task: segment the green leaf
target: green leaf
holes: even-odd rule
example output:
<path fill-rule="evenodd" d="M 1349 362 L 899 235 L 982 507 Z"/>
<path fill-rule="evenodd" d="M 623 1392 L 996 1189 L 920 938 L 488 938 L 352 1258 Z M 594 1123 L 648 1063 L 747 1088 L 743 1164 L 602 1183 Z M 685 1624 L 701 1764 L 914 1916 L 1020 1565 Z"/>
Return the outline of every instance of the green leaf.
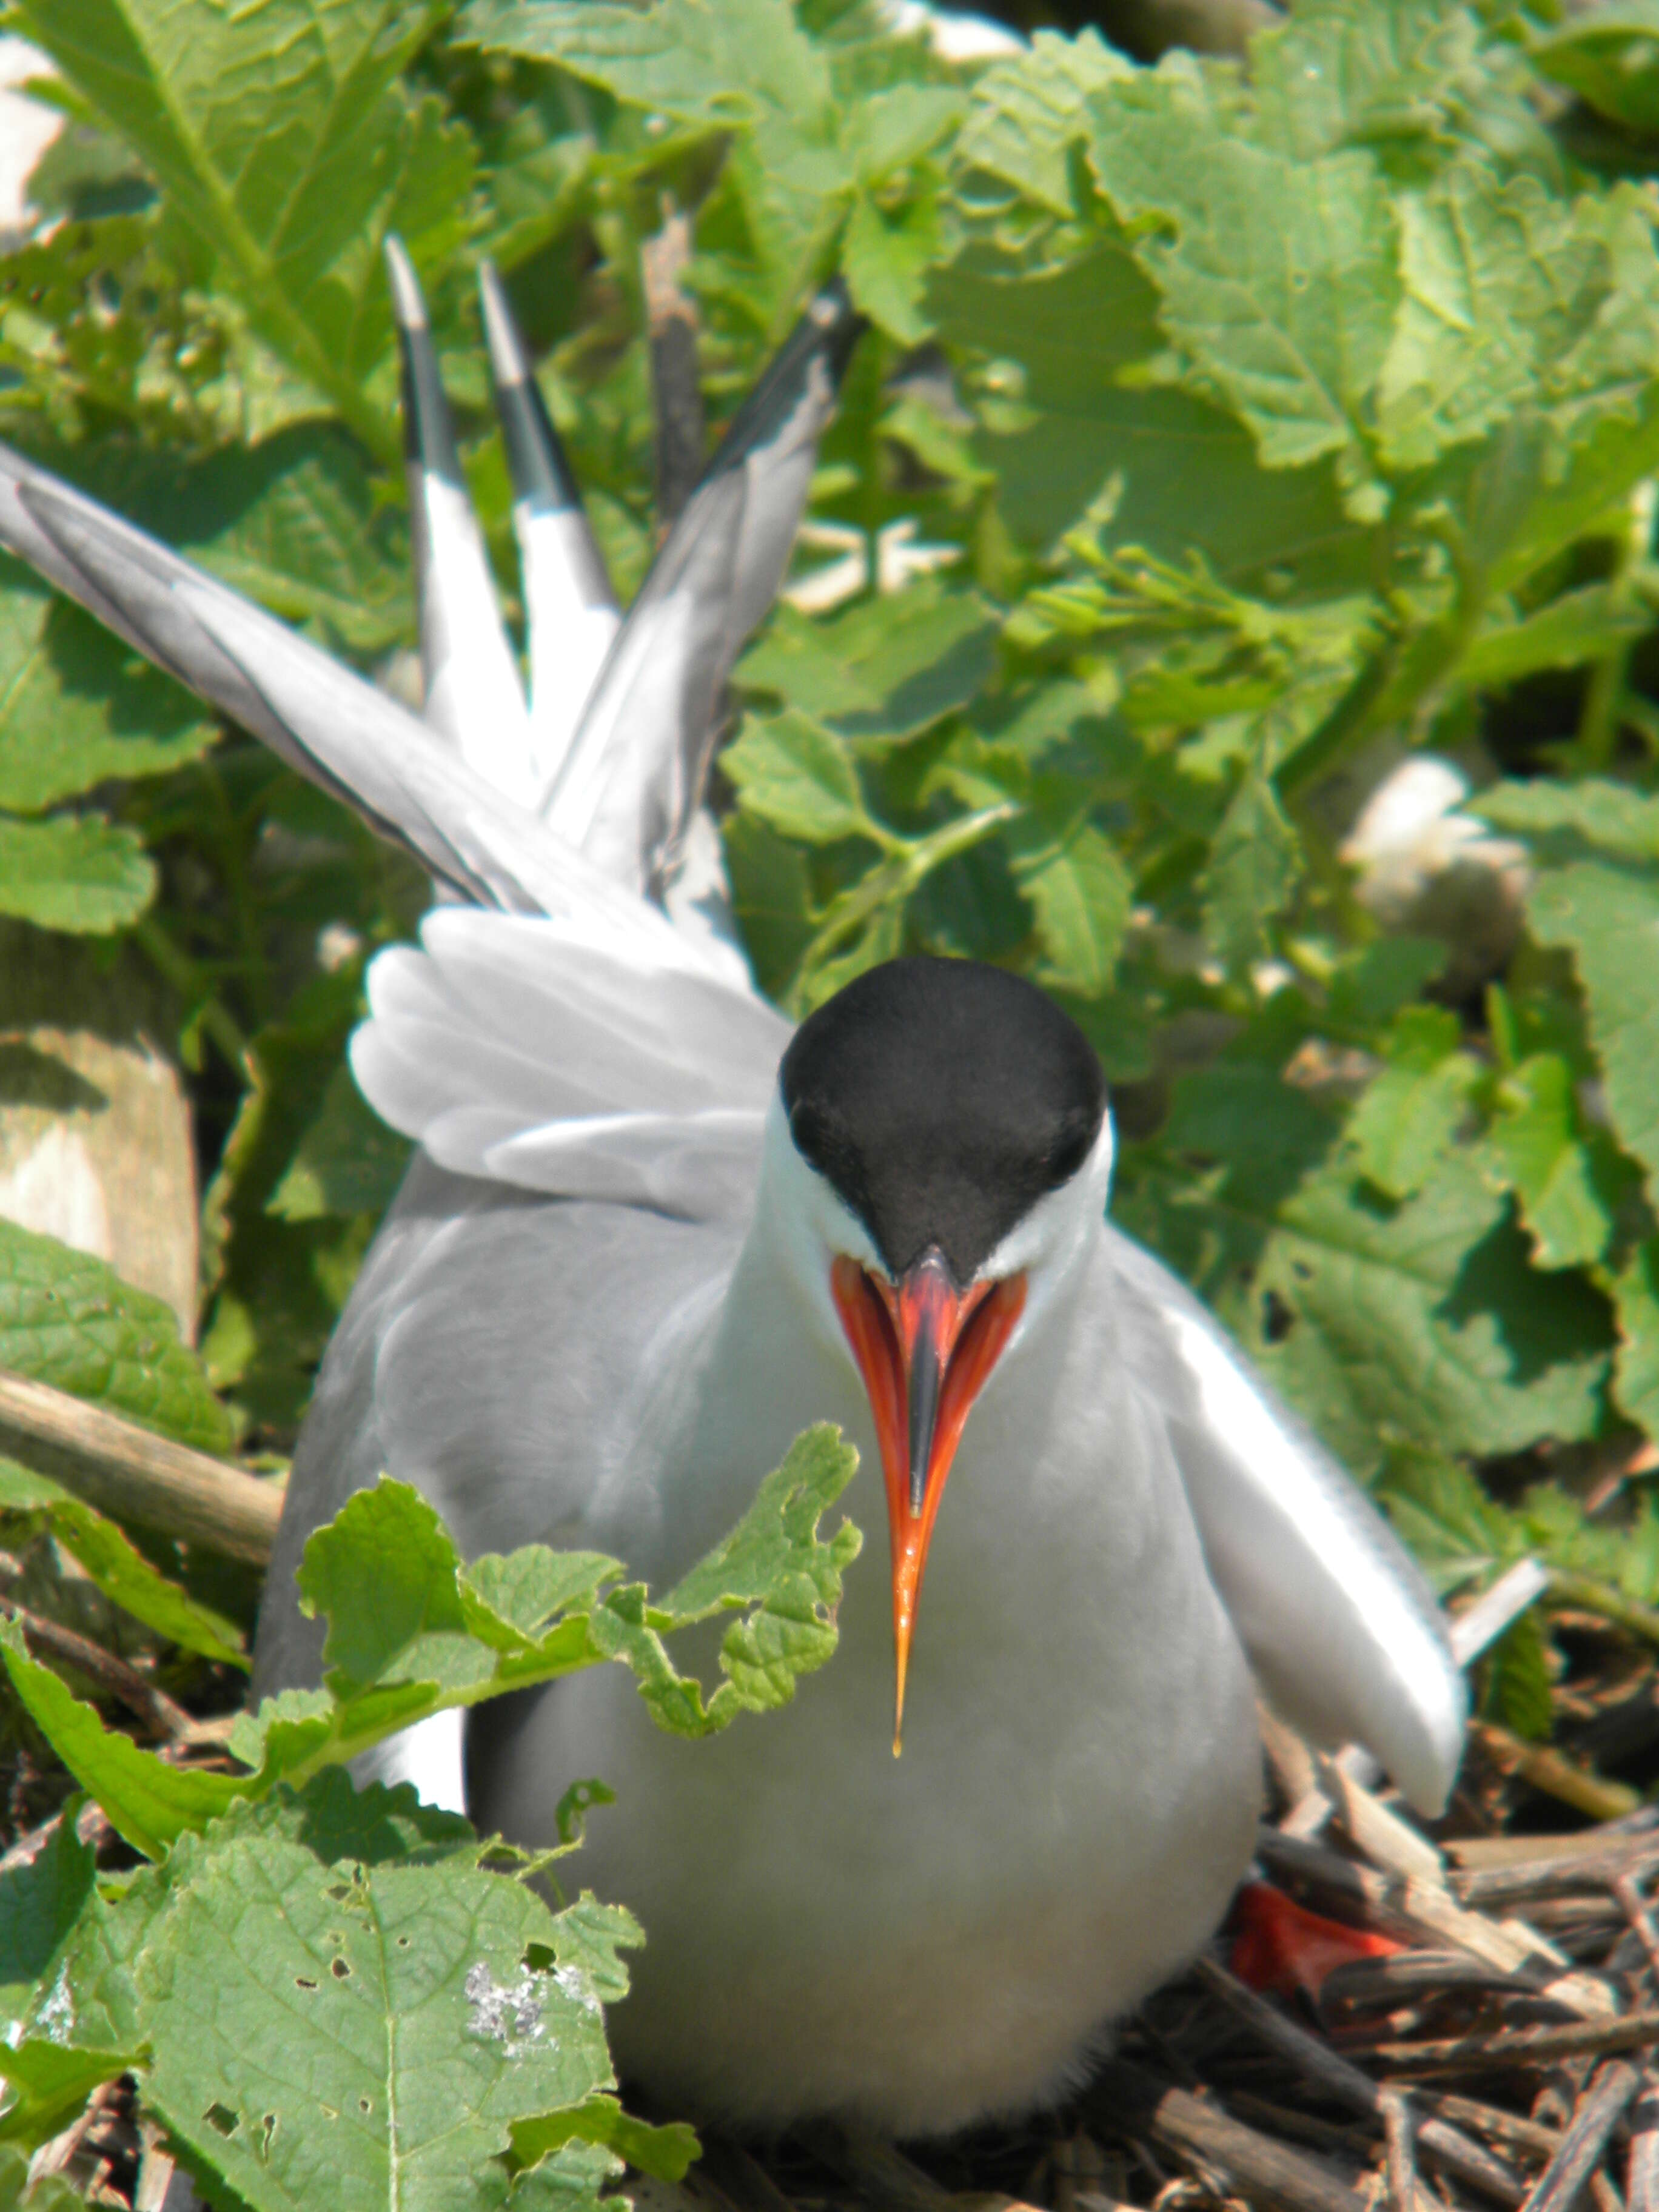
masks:
<path fill-rule="evenodd" d="M 48 592 L 9 557 L 0 558 L 0 808 L 33 815 L 107 780 L 157 774 L 198 756 L 212 741 L 216 728 L 179 685 L 151 667 L 88 615 Z"/>
<path fill-rule="evenodd" d="M 1603 1068 L 1607 1107 L 1616 1133 L 1648 1172 L 1650 1192 L 1659 1194 L 1659 1088 L 1652 1078 L 1659 1059 L 1659 879 L 1592 861 L 1543 872 L 1528 898 L 1529 928 L 1541 944 L 1570 949 L 1584 989 L 1589 1033 Z"/>
<path fill-rule="evenodd" d="M 722 756 L 721 765 L 738 791 L 744 808 L 783 834 L 815 845 L 873 832 L 864 805 L 854 763 L 842 741 L 811 716 L 792 707 L 774 716 L 749 715 L 738 739 Z"/>
<path fill-rule="evenodd" d="M 907 586 L 902 593 L 869 599 L 826 617 L 812 618 L 782 605 L 738 668 L 738 679 L 747 687 L 770 693 L 851 739 L 910 738 L 976 699 L 987 685 L 994 663 L 996 624 L 989 606 L 977 593 L 923 577 Z"/>
<path fill-rule="evenodd" d="M 99 114 L 140 154 L 174 210 L 243 305 L 258 334 L 331 403 L 374 449 L 390 453 L 391 424 L 362 387 L 386 352 L 392 331 L 380 252 L 386 230 L 398 228 L 419 263 L 459 241 L 465 222 L 471 162 L 465 135 L 442 121 L 435 100 L 416 98 L 396 81 L 440 15 L 435 4 L 401 7 L 393 0 L 266 0 L 239 10 L 171 0 L 22 0 L 18 27 L 51 57 Z"/>
<path fill-rule="evenodd" d="M 142 1877 L 109 1917 L 137 1923 L 65 1964 L 76 2010 L 111 2004 L 127 2009 L 150 2055 L 139 2070 L 145 2102 L 191 2158 L 258 2212 L 331 2203 L 421 2208 L 501 2207 L 516 2126 L 557 2120 L 613 2086 L 599 2004 L 627 1986 L 617 1947 L 641 1940 L 627 1915 L 584 1904 L 556 1916 L 526 1882 L 489 1870 L 465 1824 L 417 1807 L 410 1790 L 354 1793 L 344 1774 L 330 1773 L 303 1792 L 239 1808 L 205 1837 L 182 1838 L 164 1869 Z"/>
<path fill-rule="evenodd" d="M 1258 35 L 1251 43 L 1251 71 L 1262 138 L 1298 158 L 1314 158 L 1346 144 L 1368 143 L 1403 149 L 1417 140 L 1444 142 L 1462 120 L 1465 100 L 1480 82 L 1476 67 L 1481 30 L 1474 11 L 1438 0 L 1316 0 L 1283 25 Z"/>
<path fill-rule="evenodd" d="M 1465 686 L 1501 688 L 1543 670 L 1577 666 L 1631 644 L 1652 627 L 1652 614 L 1644 606 L 1634 605 L 1617 586 L 1601 584 L 1564 593 L 1523 618 L 1485 630 L 1467 650 L 1457 669 L 1458 682 Z M 1481 798 L 1497 798 L 1500 793 L 1537 791 L 1559 794 L 1568 787 L 1552 785 L 1501 786 Z"/>
<path fill-rule="evenodd" d="M 1381 1189 L 1396 1199 L 1413 1196 L 1448 1155 L 1481 1071 L 1472 1056 L 1458 1049 L 1462 1030 L 1455 1016 L 1440 1007 L 1408 1007 L 1397 1017 L 1383 1045 L 1385 1066 L 1367 1088 L 1349 1123 L 1347 1133 L 1363 1172 Z"/>
<path fill-rule="evenodd" d="M 1610 119 L 1644 136 L 1659 131 L 1659 9 L 1649 0 L 1615 0 L 1532 42 L 1530 57 L 1541 74 L 1573 91 Z"/>
<path fill-rule="evenodd" d="M 1496 1643 L 1486 1662 L 1484 1705 L 1511 1731 L 1526 1741 L 1547 1743 L 1554 1729 L 1547 1644 L 1536 1611 L 1525 1613 Z"/>
<path fill-rule="evenodd" d="M 1206 389 L 1217 392 L 1254 434 L 1268 467 L 1303 466 L 1325 454 L 1340 454 L 1364 473 L 1363 410 L 1389 349 L 1401 289 L 1393 259 L 1393 215 L 1384 182 L 1370 155 L 1350 151 L 1298 161 L 1218 133 L 1216 118 L 1193 94 L 1189 66 L 1167 64 L 1130 99 L 1111 87 L 1094 97 L 1090 160 L 1101 189 L 1125 225 L 1159 227 L 1138 251 L 1163 298 L 1162 321 Z M 1197 137 L 1206 139 L 1204 160 L 1192 158 Z"/>
<path fill-rule="evenodd" d="M 1021 824 L 1013 837 L 1016 882 L 1032 908 L 1042 960 L 1036 977 L 1051 987 L 1093 999 L 1110 988 L 1128 921 L 1133 891 L 1133 881 L 1119 854 L 1100 830 L 1081 820 L 1057 839 L 1049 836 L 1037 820 Z"/>
<path fill-rule="evenodd" d="M 1057 215 L 1068 217 L 1074 210 L 1069 154 L 1088 134 L 1090 94 L 1131 76 L 1131 66 L 1089 27 L 1068 40 L 1050 30 L 1036 30 L 1026 52 L 994 63 L 975 84 L 973 110 L 958 142 L 957 158 L 964 172 L 996 178 Z"/>
<path fill-rule="evenodd" d="M 1581 1133 L 1572 1071 L 1560 1054 L 1535 1054 L 1503 1077 L 1488 1139 L 1505 1179 L 1519 1198 L 1523 1219 L 1533 1238 L 1535 1264 L 1550 1269 L 1582 1265 L 1601 1259 L 1612 1233 L 1613 1220 L 1597 1184 L 1592 1155 Z"/>
<path fill-rule="evenodd" d="M 1312 1176 L 1278 1209 L 1278 1227 L 1264 1249 L 1255 1283 L 1256 1301 L 1275 1300 L 1290 1323 L 1278 1343 L 1258 1342 L 1256 1356 L 1356 1469 L 1376 1464 L 1380 1438 L 1393 1436 L 1428 1447 L 1487 1454 L 1519 1450 L 1542 1437 L 1583 1438 L 1597 1426 L 1599 1388 L 1607 1370 L 1605 1310 L 1577 1276 L 1540 1276 L 1526 1268 L 1523 1240 L 1470 1159 L 1453 1154 L 1407 1204 L 1379 1207 L 1337 1163 Z"/>
<path fill-rule="evenodd" d="M 1566 783 L 1540 780 L 1496 784 L 1469 802 L 1468 810 L 1501 829 L 1538 841 L 1545 853 L 1559 850 L 1563 857 L 1582 857 L 1576 848 L 1584 844 L 1623 858 L 1659 860 L 1659 799 L 1606 779 L 1586 778 Z"/>
<path fill-rule="evenodd" d="M 161 1857 L 182 1832 L 204 1825 L 242 1795 L 241 1785 L 230 1777 L 175 1767 L 141 1748 L 126 1735 L 106 1729 L 93 1708 L 75 1697 L 56 1674 L 28 1656 L 20 1626 L 0 1619 L 0 1653 L 15 1692 L 76 1781 L 99 1802 L 114 1826 L 134 1848 L 150 1858 Z"/>
<path fill-rule="evenodd" d="M 194 1355 L 179 1342 L 175 1317 L 162 1302 L 123 1283 L 104 1262 L 0 1219 L 0 1366 L 101 1405 L 204 1451 L 226 1453 L 232 1444 L 229 1423 Z"/>
<path fill-rule="evenodd" d="M 1203 881 L 1205 933 L 1231 973 L 1240 972 L 1272 949 L 1267 925 L 1287 905 L 1303 873 L 1299 843 L 1269 778 L 1255 763 L 1246 771 L 1231 799 L 1212 842 Z"/>
<path fill-rule="evenodd" d="M 408 1139 L 389 1128 L 364 1101 L 346 1065 L 341 1065 L 330 1079 L 319 1112 L 306 1129 L 289 1165 L 267 1204 L 268 1211 L 292 1223 L 367 1212 L 379 1218 L 395 1197 L 415 1148 Z"/>
<path fill-rule="evenodd" d="M 113 1522 L 50 1479 L 0 1455 L 0 1512 L 38 1515 L 64 1548 L 70 1553 L 105 1595 L 158 1635 L 212 1660 L 245 1668 L 248 1666 L 240 1634 L 232 1622 L 197 1601 L 157 1571 Z"/>
<path fill-rule="evenodd" d="M 1659 1239 L 1650 1239 L 1638 1248 L 1615 1281 L 1614 1291 L 1620 1341 L 1614 1372 L 1614 1393 L 1623 1410 L 1653 1437 L 1659 1440 Z"/>
<path fill-rule="evenodd" d="M 0 915 L 12 915 L 46 928 L 79 933 L 106 933 L 135 921 L 149 904 L 155 888 L 155 872 L 136 832 L 94 816 L 64 816 L 24 821 L 0 816 Z"/>
<path fill-rule="evenodd" d="M 1471 1470 L 1431 1449 L 1393 1451 L 1376 1492 L 1389 1517 L 1442 1595 L 1492 1575 L 1526 1551 L 1528 1535 L 1517 1520 L 1489 1498 Z"/>
<path fill-rule="evenodd" d="M 513 2124 L 513 2154 L 520 2166 L 531 2166 L 573 2140 L 604 2146 L 639 2172 L 668 2182 L 679 2182 L 702 2150 L 694 2130 L 682 2123 L 654 2127 L 625 2112 L 615 2097 L 594 2094 L 556 2114 Z"/>
<path fill-rule="evenodd" d="M 749 125 L 769 115 L 806 125 L 830 105 L 830 84 L 827 64 L 815 45 L 799 27 L 788 0 L 658 0 L 645 9 L 612 0 L 474 0 L 459 25 L 461 39 L 487 49 L 552 63 L 631 105 L 706 128 Z"/>
<path fill-rule="evenodd" d="M 78 1836 L 72 1807 L 48 1835 L 32 1859 L 12 1864 L 0 1873 L 0 2075 L 3 2075 L 4 2031 L 27 2011 L 33 1990 L 45 1983 L 50 1962 L 82 1911 L 94 1882 L 94 1853 Z"/>
<path fill-rule="evenodd" d="M 927 271 L 946 258 L 944 229 L 932 198 L 919 198 L 891 209 L 872 193 L 856 194 L 842 240 L 842 265 L 850 294 L 858 310 L 905 346 L 916 347 L 929 335 L 931 325 L 923 309 Z"/>
<path fill-rule="evenodd" d="M 1603 243 L 1594 229 L 1577 228 L 1571 210 L 1530 176 L 1500 182 L 1484 164 L 1462 161 L 1423 192 L 1402 195 L 1398 209 L 1404 298 L 1377 389 L 1377 420 L 1386 465 L 1399 471 L 1427 466 L 1445 447 L 1478 436 L 1541 393 L 1541 371 L 1586 331 L 1607 296 L 1611 274 Z"/>

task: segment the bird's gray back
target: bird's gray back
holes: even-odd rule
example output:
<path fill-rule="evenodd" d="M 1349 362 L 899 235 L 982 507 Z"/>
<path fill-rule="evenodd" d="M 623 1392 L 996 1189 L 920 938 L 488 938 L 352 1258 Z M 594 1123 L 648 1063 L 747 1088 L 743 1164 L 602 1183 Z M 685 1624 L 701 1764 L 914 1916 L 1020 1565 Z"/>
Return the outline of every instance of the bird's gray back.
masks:
<path fill-rule="evenodd" d="M 467 1557 L 538 1540 L 577 1544 L 591 1501 L 635 1459 L 652 1346 L 682 1312 L 705 1306 L 730 1274 L 743 1224 L 681 1221 L 643 1208 L 553 1199 L 448 1173 L 418 1155 L 365 1263 L 326 1354 L 297 1449 L 260 1617 L 252 1688 L 255 1698 L 319 1680 L 324 1626 L 301 1614 L 294 1579 L 309 1534 L 383 1473 L 414 1485 L 434 1504 Z"/>

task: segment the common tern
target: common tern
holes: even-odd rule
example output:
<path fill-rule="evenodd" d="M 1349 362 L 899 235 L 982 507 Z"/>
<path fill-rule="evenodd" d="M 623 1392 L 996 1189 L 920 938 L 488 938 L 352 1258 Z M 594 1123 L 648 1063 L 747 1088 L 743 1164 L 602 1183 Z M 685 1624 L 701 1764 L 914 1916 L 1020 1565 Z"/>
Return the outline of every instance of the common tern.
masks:
<path fill-rule="evenodd" d="M 848 1503 L 867 1528 L 887 1521 L 890 1573 L 867 1560 L 848 1577 L 837 1656 L 781 1712 L 698 1744 L 659 1734 L 620 1669 L 600 1669 L 410 1732 L 374 1763 L 528 1846 L 546 1844 L 571 1780 L 604 1775 L 621 1805 L 591 1822 L 583 1877 L 639 1912 L 649 1942 L 611 2032 L 621 2067 L 672 2109 L 752 2127 L 828 2113 L 913 2136 L 1032 2106 L 1071 2081 L 1101 2031 L 1205 1942 L 1249 1859 L 1261 1782 L 1255 1689 L 1313 1737 L 1367 1745 L 1422 1813 L 1444 1804 L 1462 1742 L 1464 1692 L 1430 1594 L 1379 1516 L 1174 1275 L 1105 1218 L 1114 1140 L 1101 1070 L 1079 1030 L 1030 983 L 972 963 L 904 958 L 864 974 L 795 1029 L 755 991 L 731 928 L 704 788 L 727 673 L 779 586 L 857 321 L 839 288 L 823 291 L 737 418 L 623 621 L 501 288 L 485 276 L 485 324 L 513 473 L 528 601 L 528 701 L 470 512 L 414 273 L 394 252 L 428 711 L 423 722 L 223 586 L 18 456 L 0 455 L 0 540 L 423 862 L 440 891 L 418 944 L 378 956 L 351 1060 L 364 1095 L 420 1147 L 335 1332 L 299 1446 L 258 1637 L 257 1694 L 319 1678 L 321 1630 L 299 1613 L 292 1577 L 308 1533 L 384 1470 L 420 1486 L 470 1554 L 539 1540 L 605 1549 L 661 1584 L 722 1535 L 807 1425 L 838 1421 L 863 1455 Z"/>

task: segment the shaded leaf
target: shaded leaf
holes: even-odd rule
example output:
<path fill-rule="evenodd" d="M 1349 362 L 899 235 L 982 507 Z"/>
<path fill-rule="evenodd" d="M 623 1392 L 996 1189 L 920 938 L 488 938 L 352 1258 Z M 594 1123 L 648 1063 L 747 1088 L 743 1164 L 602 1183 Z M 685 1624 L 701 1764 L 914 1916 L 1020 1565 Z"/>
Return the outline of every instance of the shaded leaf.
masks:
<path fill-rule="evenodd" d="M 155 886 L 155 872 L 136 831 L 91 815 L 23 820 L 0 816 L 0 912 L 44 927 L 73 933 L 106 933 L 136 920 L 149 903 Z"/>

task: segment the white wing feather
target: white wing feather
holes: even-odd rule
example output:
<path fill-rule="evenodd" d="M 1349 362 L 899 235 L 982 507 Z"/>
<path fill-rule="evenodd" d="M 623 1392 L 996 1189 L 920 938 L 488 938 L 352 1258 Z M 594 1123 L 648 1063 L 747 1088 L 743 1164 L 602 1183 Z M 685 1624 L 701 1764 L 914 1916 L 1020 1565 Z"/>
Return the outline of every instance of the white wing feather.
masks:
<path fill-rule="evenodd" d="M 1461 1759 L 1468 1700 L 1437 1607 L 1413 1562 L 1350 1478 L 1255 1375 L 1194 1295 L 1149 1253 L 1108 1224 L 1132 1363 L 1164 1414 L 1211 1573 L 1268 1698 L 1294 1725 L 1326 1744 L 1357 1740 L 1377 1756 L 1413 1805 L 1427 1816 L 1443 1810 Z"/>

